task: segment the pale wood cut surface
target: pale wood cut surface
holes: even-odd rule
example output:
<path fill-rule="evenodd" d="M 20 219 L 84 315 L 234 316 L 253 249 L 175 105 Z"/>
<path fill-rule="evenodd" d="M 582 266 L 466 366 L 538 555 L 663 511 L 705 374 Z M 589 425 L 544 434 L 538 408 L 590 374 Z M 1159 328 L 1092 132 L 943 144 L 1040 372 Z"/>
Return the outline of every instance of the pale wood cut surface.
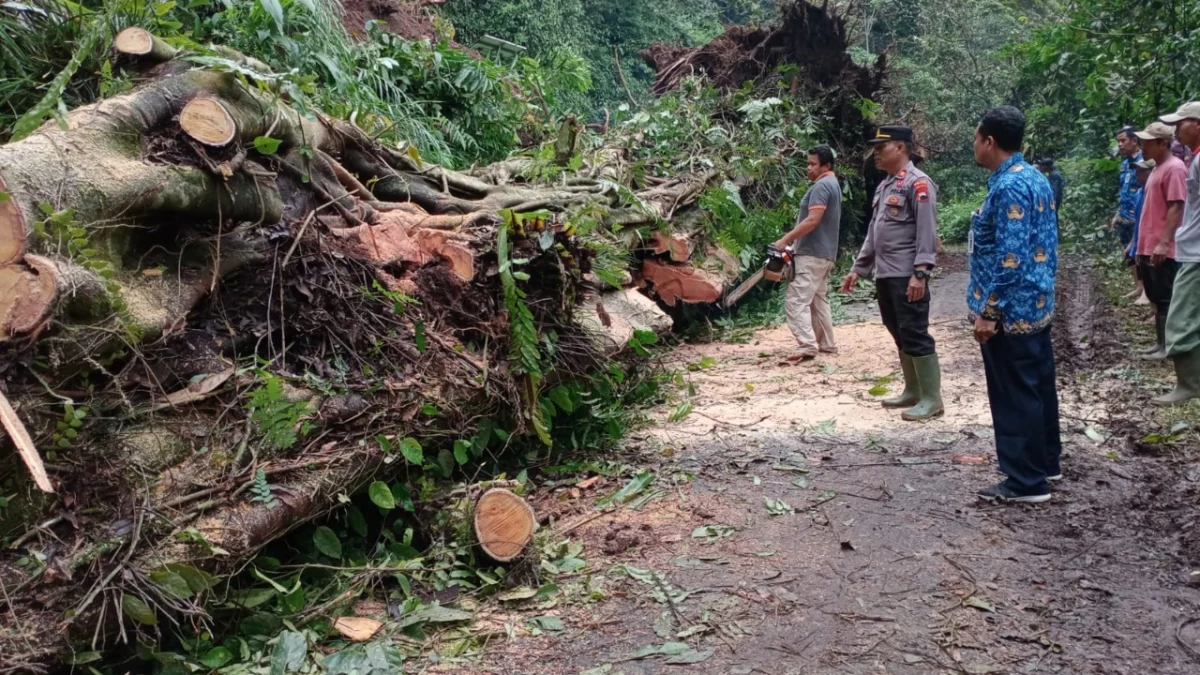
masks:
<path fill-rule="evenodd" d="M 510 561 L 519 555 L 528 543 L 533 533 L 536 521 L 531 507 L 520 497 L 505 489 L 495 488 L 484 493 L 477 502 L 474 515 L 474 523 L 476 535 L 483 551 L 496 560 L 502 562 Z"/>

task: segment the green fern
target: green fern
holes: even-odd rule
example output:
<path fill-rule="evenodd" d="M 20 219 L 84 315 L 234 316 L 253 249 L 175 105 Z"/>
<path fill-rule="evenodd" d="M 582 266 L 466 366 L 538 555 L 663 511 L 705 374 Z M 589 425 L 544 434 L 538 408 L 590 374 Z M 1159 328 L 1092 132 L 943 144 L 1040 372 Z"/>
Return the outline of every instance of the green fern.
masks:
<path fill-rule="evenodd" d="M 276 508 L 279 504 L 278 499 L 274 496 L 272 486 L 268 483 L 266 474 L 262 468 L 257 470 L 249 491 L 251 495 L 250 501 L 254 503 L 259 503 L 270 509 Z"/>
<path fill-rule="evenodd" d="M 250 419 L 268 445 L 280 450 L 287 450 L 294 446 L 300 436 L 308 433 L 311 429 L 311 424 L 305 421 L 309 414 L 307 402 L 292 402 L 285 400 L 283 393 L 283 384 L 281 379 L 263 370 L 257 372 L 262 384 L 249 394 Z"/>

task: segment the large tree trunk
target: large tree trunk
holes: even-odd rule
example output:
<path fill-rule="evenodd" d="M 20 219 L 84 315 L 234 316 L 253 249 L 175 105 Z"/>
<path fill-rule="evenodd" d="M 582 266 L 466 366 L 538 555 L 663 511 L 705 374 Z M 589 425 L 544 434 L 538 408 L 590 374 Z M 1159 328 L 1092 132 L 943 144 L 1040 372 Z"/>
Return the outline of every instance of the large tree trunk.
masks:
<path fill-rule="evenodd" d="M 470 175 L 419 162 L 406 151 L 382 146 L 349 122 L 301 114 L 270 90 L 248 87 L 233 74 L 190 68 L 170 46 L 138 28 L 120 36 L 117 50 L 144 78 L 135 90 L 68 113 L 65 129 L 52 122 L 21 141 L 0 147 L 0 365 L 14 410 L 44 453 L 51 495 L 33 490 L 21 461 L 0 462 L 0 480 L 18 485 L 0 530 L 15 546 L 0 554 L 0 574 L 10 595 L 0 600 L 0 673 L 44 669 L 82 637 L 107 646 L 133 629 L 112 609 L 124 593 L 147 598 L 163 618 L 203 617 L 203 591 L 185 601 L 165 594 L 153 579 L 165 570 L 227 574 L 243 566 L 263 545 L 339 505 L 338 495 L 357 492 L 374 479 L 417 471 L 379 445 L 378 436 L 418 434 L 432 455 L 471 432 L 481 418 L 502 419 L 513 433 L 531 430 L 541 382 L 512 354 L 510 300 L 501 269 L 521 263 L 518 287 L 539 336 L 556 335 L 555 379 L 578 377 L 623 350 L 636 330 L 669 331 L 667 314 L 635 288 L 611 289 L 593 280 L 591 241 L 643 254 L 650 233 L 688 210 L 719 175 L 710 170 L 645 185 L 622 185 L 628 163 L 618 148 L 596 150 L 582 170 L 545 184 L 528 178 L 529 160 L 514 159 Z M 298 404 L 291 442 L 272 441 L 248 401 L 272 379 L 284 382 L 285 401 Z M 691 233 L 698 273 L 720 278 L 731 272 Z M 571 219 L 577 210 L 599 214 L 600 224 L 581 239 Z M 296 389 L 305 376 L 344 392 L 330 398 Z M 709 302 L 655 283 L 664 301 Z M 663 253 L 682 268 L 692 252 L 676 247 Z M 268 502 L 250 498 L 265 479 L 274 495 Z M 509 260 L 502 260 L 496 247 L 502 229 L 508 238 Z M 432 420 L 420 412 L 433 402 L 442 411 Z M 265 65 L 228 53 L 259 72 Z"/>

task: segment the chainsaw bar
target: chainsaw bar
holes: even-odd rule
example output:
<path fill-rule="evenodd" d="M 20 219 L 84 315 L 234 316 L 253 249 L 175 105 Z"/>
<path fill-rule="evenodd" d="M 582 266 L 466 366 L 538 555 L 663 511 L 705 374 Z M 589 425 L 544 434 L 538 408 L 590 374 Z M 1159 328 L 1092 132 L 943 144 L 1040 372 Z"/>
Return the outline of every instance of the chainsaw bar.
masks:
<path fill-rule="evenodd" d="M 742 297 L 763 278 L 765 271 L 765 267 L 759 270 L 727 295 L 723 303 L 724 308 L 728 308 L 738 301 Z"/>

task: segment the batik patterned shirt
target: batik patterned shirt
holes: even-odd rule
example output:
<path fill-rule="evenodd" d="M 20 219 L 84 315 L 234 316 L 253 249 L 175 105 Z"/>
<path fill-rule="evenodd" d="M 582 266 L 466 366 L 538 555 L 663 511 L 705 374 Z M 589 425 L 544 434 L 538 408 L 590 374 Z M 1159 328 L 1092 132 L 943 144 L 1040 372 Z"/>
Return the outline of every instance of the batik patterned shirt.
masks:
<path fill-rule="evenodd" d="M 978 317 L 1000 322 L 1006 334 L 1025 334 L 1037 332 L 1048 326 L 1053 318 L 1057 261 L 1057 204 L 1047 178 L 1025 161 L 1021 153 L 1016 153 L 1001 165 L 988 180 L 989 192 L 983 205 L 973 216 L 968 246 L 971 278 L 967 293 L 967 301 L 972 321 Z"/>
<path fill-rule="evenodd" d="M 1134 210 L 1136 203 L 1136 195 L 1141 189 L 1136 180 L 1136 170 L 1135 163 L 1143 160 L 1142 152 L 1138 152 L 1135 156 L 1126 158 L 1122 162 L 1119 174 L 1119 196 L 1117 218 L 1121 223 L 1134 223 Z"/>

